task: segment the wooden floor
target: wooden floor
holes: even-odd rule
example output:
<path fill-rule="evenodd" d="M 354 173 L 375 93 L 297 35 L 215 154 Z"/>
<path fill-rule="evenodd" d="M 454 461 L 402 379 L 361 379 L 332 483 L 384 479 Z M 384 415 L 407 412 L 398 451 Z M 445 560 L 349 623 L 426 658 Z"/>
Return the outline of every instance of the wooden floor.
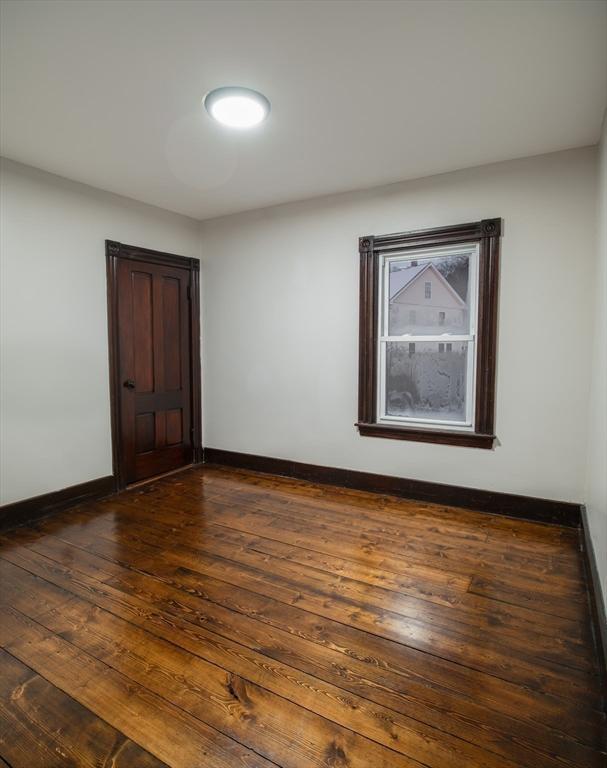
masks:
<path fill-rule="evenodd" d="M 9 532 L 0 540 L 0 756 L 13 768 L 72 766 L 228 768 L 261 766 L 355 768 L 566 768 L 570 766 L 605 768 L 605 735 L 577 531 L 210 466 L 187 471 L 112 498 L 58 514 L 38 525 Z"/>

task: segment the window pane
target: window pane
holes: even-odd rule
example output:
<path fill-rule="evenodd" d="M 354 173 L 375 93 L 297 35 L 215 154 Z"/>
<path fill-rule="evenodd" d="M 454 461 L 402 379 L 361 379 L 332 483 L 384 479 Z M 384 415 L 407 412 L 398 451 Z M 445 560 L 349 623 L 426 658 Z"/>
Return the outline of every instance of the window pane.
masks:
<path fill-rule="evenodd" d="M 469 280 L 470 255 L 460 253 L 429 258 L 396 260 L 390 262 L 389 277 L 389 335 L 418 334 L 441 334 L 445 333 L 466 334 L 470 333 L 470 317 Z"/>
<path fill-rule="evenodd" d="M 414 344 L 403 342 L 390 342 L 386 344 L 386 415 L 447 421 L 462 422 L 466 420 L 466 396 L 468 342 L 456 342 L 447 345 L 436 342 L 418 342 Z"/>

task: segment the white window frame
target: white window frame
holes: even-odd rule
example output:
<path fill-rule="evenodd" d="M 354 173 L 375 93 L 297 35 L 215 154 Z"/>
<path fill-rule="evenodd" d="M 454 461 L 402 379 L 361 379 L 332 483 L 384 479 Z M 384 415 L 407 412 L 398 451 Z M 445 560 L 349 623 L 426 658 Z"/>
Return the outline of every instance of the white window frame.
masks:
<path fill-rule="evenodd" d="M 377 419 L 378 423 L 398 425 L 414 425 L 419 428 L 442 429 L 470 432 L 475 430 L 474 418 L 476 393 L 476 351 L 478 316 L 478 291 L 479 243 L 464 244 L 464 245 L 437 247 L 415 250 L 409 250 L 394 254 L 380 256 L 380 271 L 378 333 L 378 376 Z M 466 417 L 464 421 L 456 421 L 396 416 L 386 414 L 386 354 L 387 344 L 391 342 L 430 342 L 467 342 L 466 401 Z M 389 279 L 390 265 L 394 262 L 439 258 L 458 255 L 469 255 L 469 334 L 457 334 L 447 333 L 432 335 L 419 334 L 389 335 Z"/>

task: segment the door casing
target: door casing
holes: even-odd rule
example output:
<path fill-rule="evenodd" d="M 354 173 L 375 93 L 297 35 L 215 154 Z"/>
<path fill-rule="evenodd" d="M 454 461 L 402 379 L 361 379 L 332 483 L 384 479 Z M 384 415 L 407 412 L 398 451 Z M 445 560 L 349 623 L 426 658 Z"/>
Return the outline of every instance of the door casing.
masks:
<path fill-rule="evenodd" d="M 121 443 L 121 385 L 119 355 L 117 269 L 120 258 L 186 269 L 190 272 L 189 329 L 190 381 L 191 402 L 190 407 L 191 420 L 190 427 L 194 464 L 202 462 L 201 380 L 200 330 L 200 260 L 120 243 L 112 240 L 106 240 L 107 299 L 108 303 L 108 326 L 112 452 L 113 470 L 116 490 L 124 489 L 127 485 L 124 469 L 124 455 Z"/>

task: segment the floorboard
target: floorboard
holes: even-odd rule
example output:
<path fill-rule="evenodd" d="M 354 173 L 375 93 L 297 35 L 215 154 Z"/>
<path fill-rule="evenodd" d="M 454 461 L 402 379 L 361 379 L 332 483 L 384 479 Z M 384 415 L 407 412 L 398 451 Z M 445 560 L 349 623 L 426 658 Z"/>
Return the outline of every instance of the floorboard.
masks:
<path fill-rule="evenodd" d="M 0 651 L 0 665 L 2 672 L 0 679 L 0 749 L 8 762 L 0 762 L 0 765 L 35 765 L 95 768 L 100 765 L 111 765 L 117 768 L 161 768 L 165 765 L 46 680 L 5 651 Z"/>
<path fill-rule="evenodd" d="M 157 767 L 262 766 L 348 768 L 603 768 L 606 761 L 605 729 L 577 531 L 570 529 L 207 465 L 174 475 L 97 503 L 84 504 L 0 537 L 0 757 L 13 768 L 49 768 L 72 765 Z"/>

